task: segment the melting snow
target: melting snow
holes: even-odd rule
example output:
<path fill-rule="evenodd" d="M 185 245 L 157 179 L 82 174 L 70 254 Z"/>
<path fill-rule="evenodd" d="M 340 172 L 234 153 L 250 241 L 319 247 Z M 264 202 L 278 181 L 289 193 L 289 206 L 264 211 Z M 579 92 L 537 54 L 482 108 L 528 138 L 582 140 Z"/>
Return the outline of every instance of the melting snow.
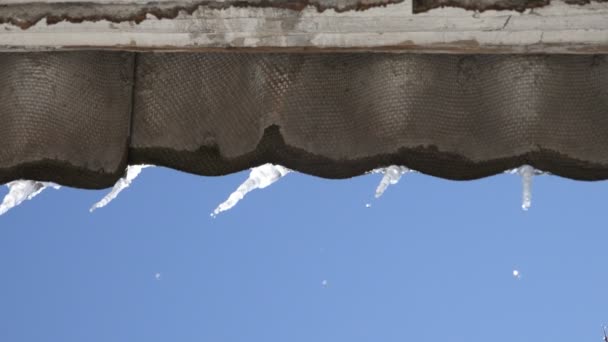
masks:
<path fill-rule="evenodd" d="M 386 190 L 390 186 L 398 183 L 403 174 L 410 172 L 412 171 L 406 167 L 402 166 L 391 165 L 391 166 L 384 168 L 376 169 L 371 172 L 374 173 L 382 173 L 383 177 L 380 182 L 377 188 L 375 193 L 375 197 L 377 198 L 381 197 Z"/>
<path fill-rule="evenodd" d="M 6 184 L 9 190 L 8 194 L 4 197 L 3 201 L 0 205 L 0 215 L 4 214 L 11 209 L 19 205 L 26 200 L 30 200 L 47 188 L 51 187 L 58 190 L 60 186 L 56 184 L 48 182 L 43 182 L 28 180 L 17 180 Z"/>
<path fill-rule="evenodd" d="M 522 208 L 525 212 L 530 208 L 531 204 L 532 194 L 531 185 L 532 187 L 532 178 L 535 172 L 533 167 L 528 165 L 522 165 L 518 170 L 518 172 L 522 178 L 522 185 L 523 189 L 522 194 Z"/>
<path fill-rule="evenodd" d="M 251 169 L 248 179 L 237 188 L 236 191 L 231 194 L 226 201 L 222 203 L 215 209 L 211 215 L 213 217 L 217 216 L 220 213 L 228 210 L 235 206 L 239 201 L 243 199 L 246 194 L 253 190 L 266 188 L 286 175 L 291 172 L 291 170 L 279 165 L 269 164 L 269 163 Z"/>
<path fill-rule="evenodd" d="M 106 196 L 96 203 L 90 208 L 90 213 L 97 209 L 105 206 L 117 197 L 119 193 L 125 189 L 130 186 L 131 182 L 139 175 L 144 168 L 150 167 L 153 165 L 131 165 L 127 167 L 126 174 L 124 177 L 118 180 L 110 192 Z"/>
<path fill-rule="evenodd" d="M 513 174 L 519 174 L 522 178 L 522 208 L 525 212 L 531 207 L 532 193 L 532 180 L 533 176 L 537 175 L 550 174 L 550 173 L 535 169 L 529 165 L 523 165 L 516 169 L 506 171 L 506 173 Z"/>

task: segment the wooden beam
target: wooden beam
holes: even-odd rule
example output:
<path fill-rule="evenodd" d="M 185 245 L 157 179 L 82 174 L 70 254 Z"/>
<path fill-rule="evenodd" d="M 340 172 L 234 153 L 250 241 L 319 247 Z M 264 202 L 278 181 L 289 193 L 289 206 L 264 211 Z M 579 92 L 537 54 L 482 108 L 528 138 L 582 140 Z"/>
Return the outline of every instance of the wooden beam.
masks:
<path fill-rule="evenodd" d="M 134 6 L 145 2 L 129 0 L 95 0 L 97 18 L 78 22 L 63 21 L 49 25 L 45 17 L 26 29 L 12 23 L 0 24 L 0 51 L 75 49 L 113 49 L 143 51 L 224 51 L 234 49 L 257 51 L 374 51 L 443 53 L 608 53 L 608 3 L 592 3 L 585 5 L 570 5 L 560 1 L 553 1 L 549 6 L 521 11 L 485 11 L 481 13 L 459 8 L 440 8 L 417 14 L 413 13 L 412 0 L 358 10 L 337 11 L 331 8 L 321 11 L 313 5 L 297 10 L 277 7 L 199 6 L 190 14 L 183 10 L 171 19 L 160 19 L 147 13 L 141 22 L 104 18 L 104 5 L 109 9 L 118 4 Z M 25 0 L 4 0 L 0 10 L 0 17 L 7 18 L 16 7 L 24 4 Z M 158 4 L 175 3 L 168 0 L 159 0 Z M 43 0 L 48 4 L 59 0 Z M 75 0 L 61 0 L 65 3 Z"/>

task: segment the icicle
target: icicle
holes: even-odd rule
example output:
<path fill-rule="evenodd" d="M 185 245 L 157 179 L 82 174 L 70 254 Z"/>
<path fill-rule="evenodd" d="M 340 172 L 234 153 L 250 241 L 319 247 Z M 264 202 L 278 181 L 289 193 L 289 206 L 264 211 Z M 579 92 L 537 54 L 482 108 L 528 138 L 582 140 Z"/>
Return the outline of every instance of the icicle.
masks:
<path fill-rule="evenodd" d="M 248 179 L 238 187 L 236 191 L 231 194 L 226 201 L 220 204 L 213 212 L 210 216 L 215 217 L 220 213 L 228 210 L 235 206 L 247 193 L 253 190 L 266 188 L 290 172 L 291 170 L 279 165 L 269 164 L 265 164 L 258 167 L 252 168 Z"/>
<path fill-rule="evenodd" d="M 527 165 L 522 165 L 518 170 L 518 172 L 522 178 L 522 185 L 523 189 L 522 194 L 522 208 L 525 212 L 530 208 L 531 204 L 532 194 L 531 190 L 532 182 L 532 178 L 535 173 L 534 167 Z"/>
<path fill-rule="evenodd" d="M 391 165 L 390 167 L 373 170 L 372 173 L 381 173 L 384 175 L 377 188 L 375 193 L 375 197 L 377 198 L 381 197 L 388 187 L 389 185 L 393 185 L 398 183 L 402 175 L 406 173 L 412 171 L 404 166 Z"/>
<path fill-rule="evenodd" d="M 30 200 L 47 188 L 51 187 L 58 190 L 60 186 L 56 184 L 48 182 L 41 182 L 29 180 L 17 180 L 6 184 L 9 189 L 8 194 L 4 197 L 3 201 L 0 205 L 0 215 L 4 214 L 11 209 L 19 205 L 26 200 Z"/>
<path fill-rule="evenodd" d="M 96 203 L 90 208 L 90 212 L 103 207 L 107 205 L 118 196 L 118 194 L 128 187 L 129 187 L 131 183 L 141 172 L 145 168 L 153 166 L 151 165 L 131 165 L 127 167 L 126 174 L 124 177 L 118 180 L 110 192 L 106 196 Z"/>

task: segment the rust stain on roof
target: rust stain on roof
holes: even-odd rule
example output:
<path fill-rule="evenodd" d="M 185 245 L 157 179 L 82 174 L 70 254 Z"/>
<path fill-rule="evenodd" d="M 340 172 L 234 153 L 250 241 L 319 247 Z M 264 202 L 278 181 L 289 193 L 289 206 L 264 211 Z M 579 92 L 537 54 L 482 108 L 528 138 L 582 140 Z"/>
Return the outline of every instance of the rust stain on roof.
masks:
<path fill-rule="evenodd" d="M 511 10 L 520 12 L 524 12 L 525 10 L 543 7 L 550 4 L 552 0 L 413 0 L 413 13 L 419 13 L 426 12 L 432 9 L 444 7 L 452 7 L 481 12 L 488 10 Z M 565 4 L 576 5 L 583 5 L 591 3 L 592 1 L 599 2 L 606 2 L 607 0 L 564 0 Z"/>
<path fill-rule="evenodd" d="M 413 0 L 413 9 L 414 13 L 420 13 L 428 11 L 435 8 L 446 7 L 453 7 L 462 8 L 468 10 L 477 11 L 481 12 L 487 10 L 512 10 L 522 12 L 528 9 L 543 7 L 550 4 L 550 0 L 496 0 L 492 1 L 484 0 Z"/>
<path fill-rule="evenodd" d="M 46 3 L 0 4 L 0 24 L 8 23 L 25 30 L 33 26 L 41 20 L 46 19 L 46 23 L 50 25 L 65 21 L 71 23 L 94 22 L 104 20 L 114 23 L 129 22 L 139 24 L 151 15 L 159 19 L 174 19 L 181 13 L 190 15 L 200 8 L 216 9 L 241 8 L 271 8 L 301 11 L 308 7 L 312 7 L 321 12 L 332 9 L 337 12 L 362 11 L 372 8 L 401 3 L 406 0 L 229 0 L 225 1 L 211 0 L 202 0 L 186 2 L 176 0 L 171 2 L 151 2 L 144 4 L 103 4 L 87 2 L 61 3 Z M 419 13 L 426 12 L 434 8 L 453 7 L 482 12 L 488 10 L 512 10 L 520 12 L 549 5 L 552 0 L 413 0 L 413 13 Z M 608 0 L 564 0 L 566 4 L 575 5 L 585 5 L 593 1 L 600 2 L 607 2 Z"/>
<path fill-rule="evenodd" d="M 80 2 L 76 3 L 63 3 L 47 4 L 35 3 L 0 5 L 0 24 L 7 23 L 26 29 L 34 25 L 41 20 L 46 18 L 47 24 L 50 25 L 65 21 L 73 23 L 80 23 L 86 21 L 94 22 L 104 20 L 114 23 L 131 22 L 138 24 L 145 20 L 148 15 L 152 15 L 159 19 L 175 19 L 181 11 L 189 15 L 201 7 L 213 9 L 226 9 L 231 7 L 242 8 L 250 7 L 257 8 L 270 8 L 285 9 L 295 11 L 301 11 L 310 6 L 315 8 L 319 13 L 333 8 L 336 12 L 361 11 L 376 7 L 381 7 L 402 2 L 405 0 L 299 0 L 295 1 L 289 0 L 232 0 L 221 2 L 209 0 L 191 2 L 186 4 L 178 2 L 152 2 L 145 4 L 100 4 Z"/>

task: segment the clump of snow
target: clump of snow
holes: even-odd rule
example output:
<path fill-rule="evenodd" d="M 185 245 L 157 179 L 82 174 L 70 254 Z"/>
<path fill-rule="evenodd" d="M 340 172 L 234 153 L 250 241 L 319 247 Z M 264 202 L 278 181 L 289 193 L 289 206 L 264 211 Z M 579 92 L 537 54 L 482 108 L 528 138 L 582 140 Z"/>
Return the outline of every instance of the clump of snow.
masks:
<path fill-rule="evenodd" d="M 131 183 L 141 172 L 145 168 L 153 166 L 151 165 L 131 165 L 127 167 L 126 171 L 126 175 L 122 178 L 118 180 L 110 192 L 106 196 L 96 203 L 90 208 L 90 212 L 103 207 L 107 205 L 118 196 L 118 194 L 128 187 L 129 187 Z"/>
<path fill-rule="evenodd" d="M 520 279 L 521 276 L 519 270 L 515 269 L 512 272 L 513 277 L 517 279 Z"/>
<path fill-rule="evenodd" d="M 328 283 L 328 281 L 326 280 L 322 280 L 321 284 L 323 287 L 327 287 Z"/>
<path fill-rule="evenodd" d="M 221 213 L 230 209 L 236 205 L 239 201 L 243 199 L 246 194 L 253 190 L 265 188 L 274 183 L 286 175 L 291 172 L 291 170 L 282 166 L 268 163 L 251 169 L 248 179 L 237 188 L 236 191 L 231 194 L 226 201 L 220 204 L 213 212 L 210 216 L 214 217 Z"/>
<path fill-rule="evenodd" d="M 373 170 L 372 173 L 382 173 L 383 177 L 380 182 L 377 188 L 375 193 L 375 197 L 377 198 L 381 197 L 388 187 L 391 185 L 397 184 L 401 178 L 403 174 L 410 172 L 412 171 L 404 166 L 391 165 L 391 166 L 385 168 L 381 168 Z"/>
<path fill-rule="evenodd" d="M 49 182 L 43 182 L 28 180 L 17 180 L 6 184 L 10 191 L 5 196 L 2 203 L 0 205 L 0 215 L 3 215 L 11 209 L 19 205 L 26 200 L 30 200 L 39 194 L 44 190 L 50 187 L 56 189 L 60 189 L 59 185 Z"/>

